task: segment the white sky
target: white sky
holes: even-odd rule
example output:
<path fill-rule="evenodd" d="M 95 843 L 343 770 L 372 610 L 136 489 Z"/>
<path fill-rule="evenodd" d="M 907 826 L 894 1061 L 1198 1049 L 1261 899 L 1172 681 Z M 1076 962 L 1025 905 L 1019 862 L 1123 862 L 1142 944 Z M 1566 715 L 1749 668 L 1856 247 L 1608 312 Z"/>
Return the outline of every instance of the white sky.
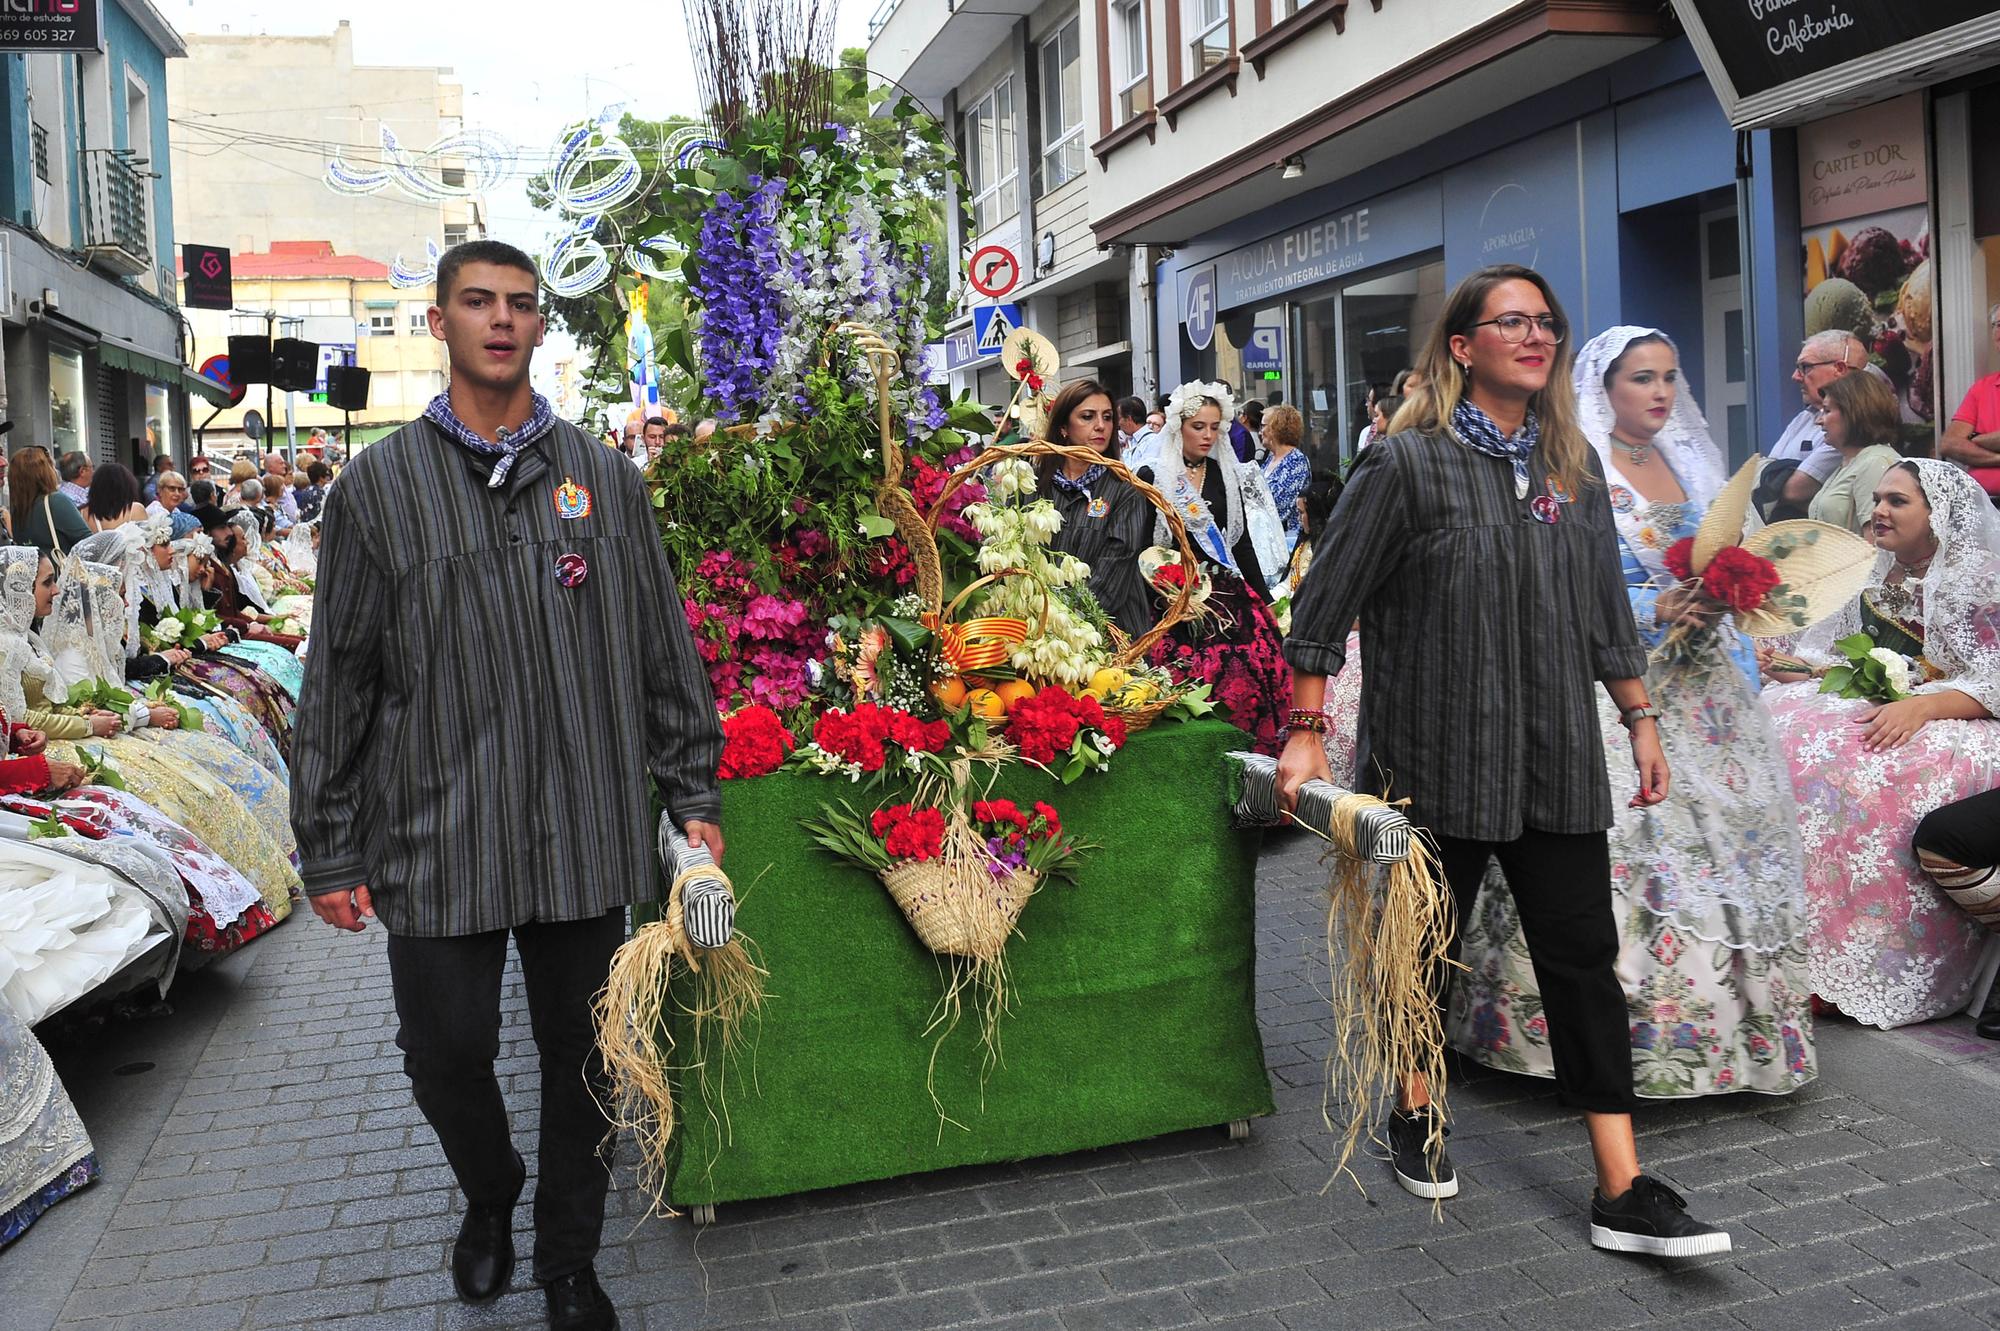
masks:
<path fill-rule="evenodd" d="M 329 34 L 343 17 L 351 23 L 357 64 L 449 66 L 465 91 L 465 125 L 498 133 L 530 157 L 545 160 L 562 125 L 616 103 L 647 119 L 699 112 L 686 44 L 682 6 L 675 0 L 397 0 L 341 0 L 329 6 L 305 0 L 154 0 L 159 11 L 182 33 Z M 530 207 L 518 182 L 487 197 L 489 233 L 537 252 L 555 222 Z M 866 23 L 880 0 L 838 0 L 835 50 L 866 45 Z M 538 382 L 546 379 L 561 340 L 553 335 L 536 364 Z"/>

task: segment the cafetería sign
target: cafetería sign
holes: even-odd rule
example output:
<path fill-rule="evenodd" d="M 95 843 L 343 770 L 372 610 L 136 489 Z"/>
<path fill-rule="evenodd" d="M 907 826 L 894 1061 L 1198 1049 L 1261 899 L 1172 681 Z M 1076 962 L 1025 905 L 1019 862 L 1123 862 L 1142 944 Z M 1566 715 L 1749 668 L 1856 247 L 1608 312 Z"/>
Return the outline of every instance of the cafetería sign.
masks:
<path fill-rule="evenodd" d="M 1845 110 L 1991 63 L 2000 44 L 2000 10 L 1989 0 L 1672 0 L 1730 122 L 1739 130 L 1797 123 Z"/>

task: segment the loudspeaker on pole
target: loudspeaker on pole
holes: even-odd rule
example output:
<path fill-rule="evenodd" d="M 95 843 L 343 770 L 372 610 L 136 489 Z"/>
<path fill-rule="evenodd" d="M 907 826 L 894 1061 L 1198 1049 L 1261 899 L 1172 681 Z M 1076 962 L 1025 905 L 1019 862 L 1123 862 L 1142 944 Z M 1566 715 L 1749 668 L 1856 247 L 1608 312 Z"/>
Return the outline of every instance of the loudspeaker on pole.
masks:
<path fill-rule="evenodd" d="M 271 352 L 272 370 L 271 385 L 281 391 L 296 391 L 311 392 L 316 388 L 319 368 L 319 348 L 317 343 L 295 338 L 279 338 L 273 343 Z"/>
<path fill-rule="evenodd" d="M 330 366 L 327 371 L 327 398 L 329 406 L 344 411 L 365 411 L 367 407 L 371 372 L 366 368 L 355 366 Z"/>
<path fill-rule="evenodd" d="M 270 339 L 265 335 L 238 335 L 228 337 L 229 375 L 231 384 L 239 388 L 245 385 L 271 383 L 272 352 Z"/>

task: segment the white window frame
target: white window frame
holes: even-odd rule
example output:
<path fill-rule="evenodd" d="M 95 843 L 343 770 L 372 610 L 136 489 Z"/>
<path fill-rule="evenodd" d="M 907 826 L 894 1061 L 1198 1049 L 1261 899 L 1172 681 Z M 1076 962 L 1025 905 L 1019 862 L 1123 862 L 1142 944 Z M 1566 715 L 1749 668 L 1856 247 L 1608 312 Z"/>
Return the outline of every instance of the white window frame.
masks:
<path fill-rule="evenodd" d="M 428 335 L 429 331 L 427 312 L 429 306 L 422 304 L 409 304 L 405 308 L 406 331 L 411 335 Z"/>
<path fill-rule="evenodd" d="M 1150 56 L 1150 23 L 1149 0 L 1112 0 L 1109 10 L 1111 25 L 1114 124 L 1106 129 L 1123 125 L 1152 106 Z M 1136 25 L 1136 42 L 1132 30 Z M 1133 70 L 1135 54 L 1137 69 Z"/>
<path fill-rule="evenodd" d="M 1222 29 L 1224 34 L 1220 44 L 1226 53 L 1230 44 L 1228 33 L 1232 0 L 1184 0 L 1184 28 L 1180 58 L 1183 62 L 1184 80 L 1191 81 L 1205 73 L 1213 64 L 1204 65 L 1197 58 L 1197 54 L 1208 46 L 1211 35 Z M 1202 11 L 1209 4 L 1215 5 L 1216 14 L 1213 19 L 1203 20 Z"/>
<path fill-rule="evenodd" d="M 998 108 L 1003 91 L 1007 101 L 1007 138 L 1011 143 L 1019 133 L 1012 78 L 1011 74 L 1001 78 L 980 97 L 974 100 L 961 116 L 976 234 L 983 235 L 1019 213 L 1018 152 L 1002 152 L 997 127 L 994 136 L 996 158 L 1005 158 L 995 163 L 996 173 L 991 181 L 981 180 L 979 173 L 980 144 L 976 124 L 983 120 L 998 126 L 1001 121 Z"/>
<path fill-rule="evenodd" d="M 1041 43 L 1038 55 L 1042 117 L 1041 131 L 1044 142 L 1040 157 L 1041 193 L 1046 194 L 1084 174 L 1084 107 L 1080 18 L 1074 15 Z M 1071 58 L 1076 70 L 1076 106 L 1063 106 L 1063 41 L 1071 42 Z M 1050 113 L 1052 94 L 1056 114 L 1052 125 Z M 1052 54 L 1057 66 L 1051 70 Z"/>
<path fill-rule="evenodd" d="M 396 320 L 397 312 L 395 308 L 384 309 L 367 309 L 367 336 L 393 336 L 399 331 Z"/>

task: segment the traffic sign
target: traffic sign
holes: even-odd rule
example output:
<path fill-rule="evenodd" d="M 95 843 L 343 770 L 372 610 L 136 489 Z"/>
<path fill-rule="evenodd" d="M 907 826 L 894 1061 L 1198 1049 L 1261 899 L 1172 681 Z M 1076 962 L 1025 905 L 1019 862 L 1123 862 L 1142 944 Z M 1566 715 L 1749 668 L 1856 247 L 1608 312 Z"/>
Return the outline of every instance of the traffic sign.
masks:
<path fill-rule="evenodd" d="M 1021 325 L 1021 312 L 1018 304 L 1008 303 L 973 308 L 974 350 L 980 356 L 999 354 L 1008 335 Z"/>
<path fill-rule="evenodd" d="M 981 247 L 973 254 L 969 266 L 970 283 L 981 295 L 994 299 L 1005 296 L 1018 285 L 1021 272 L 1019 261 L 1012 251 L 1001 245 L 992 244 Z"/>
<path fill-rule="evenodd" d="M 200 376 L 229 389 L 231 393 L 230 406 L 240 405 L 246 393 L 245 386 L 234 383 L 230 377 L 229 358 L 226 354 L 215 354 L 204 360 L 197 372 Z"/>
<path fill-rule="evenodd" d="M 1187 277 L 1183 301 L 1183 322 L 1191 346 L 1198 351 L 1207 349 L 1212 343 L 1217 324 L 1216 271 L 1212 264 L 1196 271 Z"/>

